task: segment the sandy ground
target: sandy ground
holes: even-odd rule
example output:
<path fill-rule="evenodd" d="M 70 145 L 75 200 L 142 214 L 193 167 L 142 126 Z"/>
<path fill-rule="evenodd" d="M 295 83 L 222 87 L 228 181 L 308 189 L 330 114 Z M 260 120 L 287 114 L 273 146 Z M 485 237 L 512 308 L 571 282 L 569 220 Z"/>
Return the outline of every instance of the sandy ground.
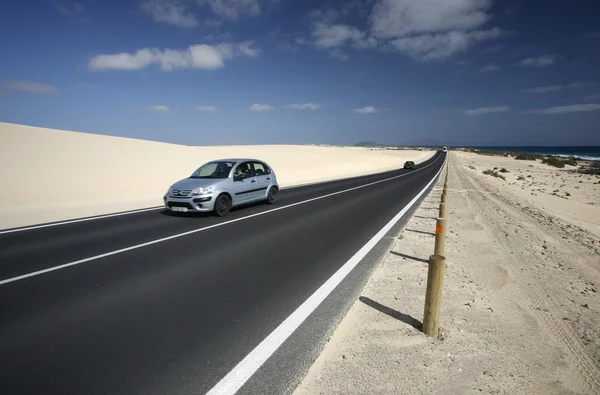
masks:
<path fill-rule="evenodd" d="M 514 195 L 526 204 L 534 206 L 546 214 L 550 213 L 572 225 L 576 225 L 600 237 L 600 176 L 580 174 L 573 174 L 576 167 L 567 165 L 561 170 L 536 161 L 523 161 L 509 158 L 486 156 L 463 152 L 457 152 L 463 162 L 474 167 L 478 173 L 495 167 L 499 169 L 505 168 L 510 173 L 500 173 L 506 177 L 506 182 L 495 178 L 488 181 Z M 522 176 L 524 180 L 517 180 Z"/>
<path fill-rule="evenodd" d="M 187 177 L 203 163 L 215 159 L 233 157 L 248 157 L 264 160 L 274 168 L 281 187 L 361 175 L 399 168 L 407 160 L 422 162 L 433 156 L 433 151 L 381 150 L 358 148 L 271 145 L 267 146 L 231 146 L 193 147 L 139 140 L 48 129 L 4 123 L 0 123 L 0 194 L 0 229 L 162 205 L 162 197 L 169 186 L 178 180 Z"/>
<path fill-rule="evenodd" d="M 302 394 L 600 394 L 600 237 L 574 224 L 597 224 L 600 213 L 599 207 L 585 204 L 595 196 L 592 184 L 570 173 L 532 163 L 451 152 L 448 207 L 447 263 L 441 314 L 442 339 L 429 339 L 418 329 L 422 321 L 427 272 L 426 260 L 433 251 L 433 234 L 440 194 L 441 182 L 421 206 L 364 288 L 360 300 L 356 301 L 295 393 Z M 509 177 L 506 182 L 481 174 L 481 168 L 506 167 L 512 174 L 520 172 L 546 184 L 559 183 L 569 186 L 573 199 L 567 200 L 539 192 L 527 193 Z M 550 198 L 562 203 L 560 215 L 550 212 L 554 203 Z M 588 210 L 585 217 L 576 208 Z M 543 189 L 550 185 L 533 185 Z"/>

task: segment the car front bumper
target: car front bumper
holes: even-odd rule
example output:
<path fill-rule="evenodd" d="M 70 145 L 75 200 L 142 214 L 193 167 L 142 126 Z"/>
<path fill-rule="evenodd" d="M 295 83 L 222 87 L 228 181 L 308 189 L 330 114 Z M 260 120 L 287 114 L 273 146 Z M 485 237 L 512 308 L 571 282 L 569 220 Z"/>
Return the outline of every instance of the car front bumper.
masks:
<path fill-rule="evenodd" d="M 171 211 L 178 212 L 209 212 L 214 210 L 214 199 L 211 195 L 183 197 L 173 197 L 166 195 L 162 198 L 166 208 Z"/>

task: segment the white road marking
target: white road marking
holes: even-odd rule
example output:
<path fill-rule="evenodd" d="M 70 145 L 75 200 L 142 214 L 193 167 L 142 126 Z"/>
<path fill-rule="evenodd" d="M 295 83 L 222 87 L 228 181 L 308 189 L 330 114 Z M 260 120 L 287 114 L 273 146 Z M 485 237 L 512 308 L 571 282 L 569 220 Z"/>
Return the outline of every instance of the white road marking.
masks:
<path fill-rule="evenodd" d="M 0 231 L 0 235 L 5 234 L 18 232 L 37 229 L 62 225 L 94 220 L 113 217 L 117 216 L 121 216 L 155 210 L 160 209 L 165 207 L 163 206 L 154 207 L 123 212 L 90 217 L 86 218 L 77 219 L 45 224 L 37 225 L 14 229 Z"/>
<path fill-rule="evenodd" d="M 345 278 L 369 252 L 405 214 L 418 200 L 438 177 L 444 166 L 440 170 L 424 188 L 395 216 L 334 274 L 272 332 L 224 377 L 209 391 L 206 395 L 231 395 L 236 393 L 246 382 L 306 319 Z"/>
<path fill-rule="evenodd" d="M 402 177 L 424 169 L 436 163 L 439 157 L 431 163 L 410 173 L 407 173 L 366 184 L 340 191 L 317 197 L 294 203 L 284 206 L 239 218 L 196 229 L 128 247 L 68 263 L 6 279 L 0 281 L 0 285 L 6 284 L 32 277 L 66 268 L 88 262 L 122 253 L 185 236 L 244 220 L 258 216 L 285 209 L 307 203 L 337 195 Z"/>

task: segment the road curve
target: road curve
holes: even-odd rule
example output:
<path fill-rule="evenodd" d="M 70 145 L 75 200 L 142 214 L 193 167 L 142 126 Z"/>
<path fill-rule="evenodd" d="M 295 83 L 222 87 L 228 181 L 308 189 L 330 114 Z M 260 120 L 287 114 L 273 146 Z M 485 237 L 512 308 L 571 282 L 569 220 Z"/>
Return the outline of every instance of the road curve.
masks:
<path fill-rule="evenodd" d="M 216 384 L 334 273 L 431 181 L 443 164 L 446 155 L 440 153 L 411 171 L 403 170 L 282 190 L 276 206 L 256 205 L 235 210 L 225 219 L 204 215 L 174 216 L 159 210 L 10 233 L 0 235 L 0 394 L 199 394 L 207 392 Z M 252 378 L 254 393 L 277 393 L 266 376 Z"/>

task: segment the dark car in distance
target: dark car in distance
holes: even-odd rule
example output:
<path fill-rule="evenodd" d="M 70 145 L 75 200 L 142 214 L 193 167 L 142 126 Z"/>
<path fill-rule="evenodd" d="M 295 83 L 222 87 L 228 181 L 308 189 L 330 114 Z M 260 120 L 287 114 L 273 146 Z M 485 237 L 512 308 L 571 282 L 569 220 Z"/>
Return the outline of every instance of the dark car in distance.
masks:
<path fill-rule="evenodd" d="M 415 165 L 416 164 L 412 161 L 406 161 L 404 165 L 404 169 L 414 169 Z"/>

